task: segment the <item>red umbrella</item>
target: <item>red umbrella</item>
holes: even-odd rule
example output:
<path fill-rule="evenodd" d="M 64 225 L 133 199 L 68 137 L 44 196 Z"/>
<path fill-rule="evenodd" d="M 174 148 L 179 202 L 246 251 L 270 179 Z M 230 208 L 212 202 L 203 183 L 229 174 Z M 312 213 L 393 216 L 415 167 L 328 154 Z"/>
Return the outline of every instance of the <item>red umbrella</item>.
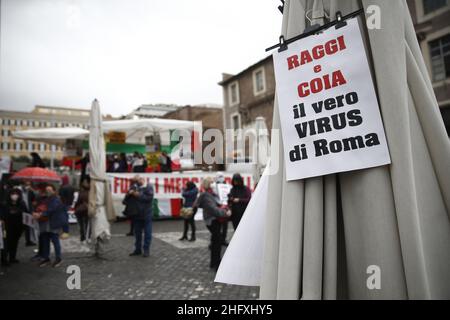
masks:
<path fill-rule="evenodd" d="M 28 167 L 18 171 L 18 172 L 13 175 L 11 179 L 24 180 L 29 180 L 35 182 L 61 182 L 61 178 L 58 176 L 56 172 L 44 168 L 36 167 Z"/>

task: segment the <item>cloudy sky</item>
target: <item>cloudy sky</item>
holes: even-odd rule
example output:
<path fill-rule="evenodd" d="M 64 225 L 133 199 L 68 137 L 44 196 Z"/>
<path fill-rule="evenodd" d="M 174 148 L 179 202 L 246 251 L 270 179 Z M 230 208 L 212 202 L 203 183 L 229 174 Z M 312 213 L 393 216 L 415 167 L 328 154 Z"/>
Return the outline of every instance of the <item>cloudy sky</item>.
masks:
<path fill-rule="evenodd" d="M 221 72 L 236 73 L 266 56 L 264 49 L 277 41 L 281 26 L 281 15 L 277 8 L 279 1 L 275 0 L 107 0 L 1 0 L 0 73 L 0 109 L 32 110 L 35 104 L 88 108 L 94 98 L 99 98 L 103 113 L 118 115 L 126 113 L 142 104 L 151 103 L 199 104 L 204 103 L 222 103 L 222 90 L 217 84 L 221 79 Z"/>

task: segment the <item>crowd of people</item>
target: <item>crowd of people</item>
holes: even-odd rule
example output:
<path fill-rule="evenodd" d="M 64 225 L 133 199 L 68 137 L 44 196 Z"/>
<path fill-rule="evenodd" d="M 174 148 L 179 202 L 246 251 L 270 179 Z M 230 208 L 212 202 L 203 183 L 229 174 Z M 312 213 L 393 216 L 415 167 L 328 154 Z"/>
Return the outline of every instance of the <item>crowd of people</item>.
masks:
<path fill-rule="evenodd" d="M 31 260 L 43 267 L 50 264 L 54 267 L 58 267 L 62 260 L 60 239 L 68 238 L 69 232 L 68 211 L 72 206 L 79 226 L 80 242 L 85 244 L 89 236 L 89 192 L 90 188 L 89 165 L 89 153 L 80 162 L 82 166 L 81 180 L 77 197 L 75 202 L 76 189 L 69 182 L 68 176 L 63 176 L 61 185 L 58 190 L 54 184 L 36 183 L 26 180 L 19 183 L 14 180 L 2 180 L 0 186 L 0 220 L 4 238 L 1 259 L 2 267 L 18 263 L 17 254 L 20 239 L 24 233 L 26 246 L 38 246 Z M 218 173 L 215 178 L 204 178 L 199 189 L 193 181 L 188 181 L 181 192 L 183 203 L 180 215 L 184 218 L 183 231 L 180 241 L 196 241 L 196 227 L 195 216 L 198 209 L 202 209 L 204 222 L 211 234 L 210 249 L 210 268 L 217 270 L 221 262 L 222 247 L 227 245 L 227 231 L 230 220 L 235 231 L 251 198 L 251 191 L 244 183 L 241 174 L 235 174 L 232 178 L 226 202 L 220 197 L 219 186 L 226 183 L 223 173 Z M 131 229 L 129 234 L 135 237 L 134 248 L 129 256 L 138 256 L 149 257 L 152 237 L 152 210 L 154 203 L 154 190 L 144 177 L 137 174 L 130 182 L 130 187 L 123 201 L 124 207 L 124 215 L 131 220 Z M 141 167 L 146 165 L 143 155 L 136 152 L 130 162 L 123 153 L 109 157 L 110 167 L 117 172 L 128 172 L 130 165 L 135 173 L 144 172 Z M 34 228 L 24 222 L 24 214 L 31 216 L 38 228 Z M 45 167 L 38 156 L 33 158 L 33 165 Z M 55 255 L 53 261 L 50 260 L 50 247 L 52 243 Z"/>
<path fill-rule="evenodd" d="M 128 156 L 124 153 L 115 153 L 107 155 L 107 172 L 122 173 L 128 173 L 132 172 L 134 173 L 157 172 L 172 172 L 172 162 L 170 157 L 166 152 L 161 152 L 158 157 L 158 165 L 150 166 L 145 155 L 141 153 L 136 151 L 132 156 Z"/>
<path fill-rule="evenodd" d="M 182 190 L 183 204 L 180 215 L 184 218 L 183 232 L 180 241 L 196 241 L 196 235 L 195 214 L 200 207 L 203 212 L 203 219 L 211 235 L 210 248 L 210 269 L 217 270 L 221 262 L 222 246 L 227 246 L 227 226 L 230 220 L 235 231 L 251 198 L 251 190 L 244 183 L 242 176 L 238 174 L 234 175 L 231 182 L 232 185 L 225 205 L 218 195 L 217 184 L 225 183 L 223 174 L 219 174 L 216 179 L 206 178 L 202 181 L 201 192 L 193 182 L 188 181 Z M 152 233 L 152 203 L 154 195 L 153 187 L 146 183 L 145 179 L 137 175 L 132 180 L 128 191 L 123 201 L 125 208 L 123 214 L 131 220 L 131 229 L 129 235 L 135 235 L 135 243 L 134 250 L 129 256 L 149 257 Z M 188 237 L 190 227 L 190 237 Z"/>
<path fill-rule="evenodd" d="M 62 262 L 60 239 L 67 235 L 69 230 L 68 213 L 67 197 L 73 197 L 73 195 L 69 195 L 66 190 L 59 194 L 56 187 L 52 184 L 41 184 L 34 185 L 29 181 L 24 181 L 18 184 L 2 181 L 0 192 L 0 219 L 3 237 L 3 248 L 1 251 L 1 264 L 3 267 L 18 263 L 17 253 L 21 236 L 25 233 L 26 246 L 37 246 L 37 253 L 31 260 L 38 262 L 41 267 L 51 264 L 54 267 L 58 267 Z M 23 215 L 28 213 L 39 226 L 37 233 L 31 225 L 25 225 Z M 53 244 L 55 255 L 53 262 L 50 259 L 50 244 Z M 65 189 L 61 188 L 60 192 Z"/>
<path fill-rule="evenodd" d="M 184 201 L 182 210 L 186 210 L 193 213 L 184 215 L 184 228 L 182 237 L 178 240 L 182 241 L 187 240 L 187 236 L 189 225 L 191 228 L 191 236 L 189 241 L 195 241 L 195 221 L 194 217 L 199 207 L 203 210 L 203 219 L 207 227 L 211 234 L 211 240 L 209 248 L 211 252 L 210 264 L 210 268 L 217 270 L 220 265 L 222 246 L 227 246 L 227 233 L 229 220 L 231 221 L 235 231 L 251 198 L 251 191 L 244 183 L 242 176 L 239 174 L 235 174 L 232 179 L 232 187 L 228 195 L 226 204 L 220 199 L 217 184 L 225 183 L 223 174 L 218 174 L 215 180 L 211 178 L 207 178 L 202 181 L 202 187 L 203 191 L 200 194 L 197 188 L 192 182 L 188 182 L 182 192 Z"/>

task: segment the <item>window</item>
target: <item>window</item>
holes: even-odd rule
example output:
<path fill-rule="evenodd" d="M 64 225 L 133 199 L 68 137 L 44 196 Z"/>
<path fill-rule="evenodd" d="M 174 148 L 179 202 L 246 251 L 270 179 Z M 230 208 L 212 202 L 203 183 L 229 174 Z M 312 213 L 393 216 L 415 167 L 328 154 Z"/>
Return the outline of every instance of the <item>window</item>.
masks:
<path fill-rule="evenodd" d="M 266 88 L 265 79 L 265 75 L 264 68 L 262 67 L 254 71 L 253 76 L 253 89 L 254 95 L 257 95 L 262 93 L 265 92 Z"/>
<path fill-rule="evenodd" d="M 30 152 L 34 150 L 33 146 L 34 148 L 33 143 L 29 142 L 28 143 L 28 148 L 27 148 L 29 152 L 30 150 Z"/>
<path fill-rule="evenodd" d="M 423 0 L 423 4 L 424 14 L 427 14 L 437 10 L 448 5 L 448 0 Z"/>
<path fill-rule="evenodd" d="M 40 150 L 38 151 L 45 151 L 45 144 L 44 143 L 40 143 Z"/>
<path fill-rule="evenodd" d="M 435 40 L 429 42 L 430 53 L 431 57 L 431 64 L 433 79 L 435 81 L 440 81 L 445 79 L 450 76 L 450 34 Z"/>
<path fill-rule="evenodd" d="M 23 148 L 23 146 L 21 142 L 16 142 L 15 145 L 15 151 L 21 151 Z"/>
<path fill-rule="evenodd" d="M 239 114 L 237 113 L 231 115 L 231 121 L 232 129 L 236 130 L 241 128 L 241 119 Z"/>
<path fill-rule="evenodd" d="M 230 105 L 234 105 L 239 103 L 239 91 L 238 84 L 239 83 L 235 82 L 229 85 L 229 97 Z"/>
<path fill-rule="evenodd" d="M 8 151 L 9 149 L 9 143 L 7 142 L 3 142 L 2 145 L 2 150 L 4 151 Z"/>
<path fill-rule="evenodd" d="M 3 129 L 3 137 L 8 137 L 9 135 L 9 130 L 5 129 Z"/>

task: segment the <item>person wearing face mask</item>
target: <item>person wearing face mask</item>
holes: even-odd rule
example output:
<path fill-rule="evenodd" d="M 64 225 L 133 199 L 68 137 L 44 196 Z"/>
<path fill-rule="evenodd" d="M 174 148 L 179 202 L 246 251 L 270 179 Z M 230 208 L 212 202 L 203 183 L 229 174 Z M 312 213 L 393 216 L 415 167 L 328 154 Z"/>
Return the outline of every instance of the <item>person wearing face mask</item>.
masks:
<path fill-rule="evenodd" d="M 19 262 L 16 258 L 18 243 L 21 236 L 23 230 L 22 215 L 26 211 L 26 207 L 24 202 L 22 199 L 22 195 L 20 189 L 14 187 L 10 192 L 5 204 L 1 213 L 1 220 L 5 222 L 6 240 L 6 249 L 2 257 L 2 264 L 15 263 Z"/>

